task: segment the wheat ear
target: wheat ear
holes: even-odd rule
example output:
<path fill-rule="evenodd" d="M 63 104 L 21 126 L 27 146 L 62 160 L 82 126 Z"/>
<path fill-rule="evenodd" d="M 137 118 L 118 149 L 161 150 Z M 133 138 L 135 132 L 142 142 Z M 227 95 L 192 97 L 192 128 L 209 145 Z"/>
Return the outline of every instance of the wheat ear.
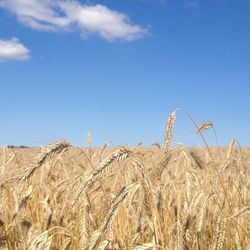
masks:
<path fill-rule="evenodd" d="M 86 249 L 90 250 L 95 249 L 96 246 L 99 241 L 101 236 L 107 231 L 109 224 L 116 213 L 121 203 L 126 197 L 131 189 L 135 187 L 137 185 L 135 184 L 131 184 L 131 185 L 124 187 L 123 187 L 113 200 L 112 200 L 110 208 L 107 214 L 99 228 L 99 229 L 94 232 L 93 232 L 88 245 Z"/>
<path fill-rule="evenodd" d="M 232 139 L 229 145 L 227 153 L 227 157 L 228 159 L 232 158 L 234 153 L 236 144 L 236 140 Z"/>
<path fill-rule="evenodd" d="M 200 124 L 197 128 L 197 133 L 200 133 L 208 129 L 213 128 L 213 123 L 209 122 L 207 122 Z"/>
<path fill-rule="evenodd" d="M 217 239 L 216 250 L 222 250 L 224 248 L 227 237 L 227 232 L 228 222 L 227 218 L 223 218 L 219 217 L 217 221 Z"/>
<path fill-rule="evenodd" d="M 99 168 L 91 175 L 90 175 L 84 183 L 79 189 L 76 197 L 74 201 L 73 200 L 73 205 L 75 204 L 80 197 L 83 192 L 84 192 L 90 187 L 98 180 L 101 178 L 108 169 L 108 168 L 113 162 L 117 161 L 121 161 L 125 159 L 128 155 L 130 151 L 127 149 L 123 147 L 117 150 L 113 153 L 105 160 L 101 163 Z"/>
<path fill-rule="evenodd" d="M 20 181 L 26 180 L 30 178 L 34 173 L 35 171 L 41 167 L 44 163 L 58 155 L 68 150 L 70 147 L 71 146 L 69 142 L 67 141 L 61 141 L 51 144 L 45 148 L 45 152 L 39 153 L 34 160 L 30 165 L 24 172 L 24 174 L 20 177 L 17 179 Z"/>
<path fill-rule="evenodd" d="M 166 126 L 164 136 L 164 143 L 163 148 L 164 148 L 166 152 L 168 152 L 170 148 L 171 140 L 173 136 L 174 131 L 174 127 L 176 120 L 176 111 L 175 111 L 169 115 Z"/>

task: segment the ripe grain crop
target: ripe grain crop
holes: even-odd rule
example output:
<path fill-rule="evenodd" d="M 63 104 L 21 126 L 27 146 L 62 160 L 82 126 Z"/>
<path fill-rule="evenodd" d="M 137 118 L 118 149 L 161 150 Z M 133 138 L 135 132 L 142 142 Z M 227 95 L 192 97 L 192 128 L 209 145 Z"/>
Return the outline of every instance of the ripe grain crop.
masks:
<path fill-rule="evenodd" d="M 225 249 L 250 250 L 250 149 L 239 147 L 236 140 L 232 140 L 228 148 L 208 147 L 196 147 L 190 148 L 182 144 L 175 148 L 170 147 L 176 120 L 176 111 L 169 116 L 163 138 L 163 146 L 157 143 L 151 147 L 145 147 L 140 143 L 134 147 L 113 148 L 105 144 L 99 148 L 91 148 L 91 139 L 88 135 L 89 148 L 78 148 L 65 141 L 56 142 L 44 148 L 17 149 L 7 147 L 0 149 L 0 249 L 23 249 L 32 250 L 47 249 L 58 250 L 131 249 L 140 250 L 145 249 L 196 250 L 211 249 L 217 250 Z M 213 128 L 212 122 L 195 127 L 205 140 L 206 129 Z"/>

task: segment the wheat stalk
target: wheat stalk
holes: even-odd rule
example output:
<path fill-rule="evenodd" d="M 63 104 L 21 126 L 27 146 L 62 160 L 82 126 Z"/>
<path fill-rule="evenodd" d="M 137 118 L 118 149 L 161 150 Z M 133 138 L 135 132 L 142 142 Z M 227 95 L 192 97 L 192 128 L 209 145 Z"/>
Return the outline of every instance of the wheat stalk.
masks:
<path fill-rule="evenodd" d="M 233 218 L 239 218 L 237 217 L 241 216 L 246 213 L 250 211 L 250 206 L 247 206 L 243 208 L 234 215 Z"/>

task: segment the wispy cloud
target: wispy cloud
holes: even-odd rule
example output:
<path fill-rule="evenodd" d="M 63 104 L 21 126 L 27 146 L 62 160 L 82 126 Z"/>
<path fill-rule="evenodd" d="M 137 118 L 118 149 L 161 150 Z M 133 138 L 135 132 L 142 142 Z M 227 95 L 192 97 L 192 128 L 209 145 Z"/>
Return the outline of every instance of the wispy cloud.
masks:
<path fill-rule="evenodd" d="M 184 2 L 184 6 L 189 8 L 193 8 L 197 7 L 198 3 L 198 0 L 185 0 Z"/>
<path fill-rule="evenodd" d="M 149 2 L 153 3 L 151 2 L 158 3 L 162 3 L 162 4 L 166 2 L 166 0 L 139 0 L 140 2 L 151 3 Z"/>
<path fill-rule="evenodd" d="M 81 34 L 85 36 L 91 34 L 96 34 L 108 40 L 121 39 L 130 41 L 140 37 L 147 33 L 147 30 L 137 25 L 132 23 L 128 16 L 122 13 L 110 9 L 103 5 L 86 5 L 81 3 L 77 0 L 20 0 L 0 0 L 0 8 L 3 8 L 14 14 L 19 22 L 34 29 L 48 31 L 53 31 L 72 30 L 76 29 L 80 30 Z"/>
<path fill-rule="evenodd" d="M 24 46 L 24 45 L 20 43 L 18 39 L 14 38 L 10 39 L 12 40 L 0 40 L 0 61 L 15 60 L 25 60 L 29 59 L 29 49 Z"/>

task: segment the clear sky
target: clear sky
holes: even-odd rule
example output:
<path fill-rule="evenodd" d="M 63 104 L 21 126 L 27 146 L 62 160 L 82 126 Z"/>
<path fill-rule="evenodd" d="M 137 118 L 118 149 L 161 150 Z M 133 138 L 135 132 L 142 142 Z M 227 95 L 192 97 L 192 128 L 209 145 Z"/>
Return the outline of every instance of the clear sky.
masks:
<path fill-rule="evenodd" d="M 86 132 L 91 130 L 93 145 L 99 145 L 107 141 L 117 145 L 143 142 L 147 145 L 156 142 L 161 142 L 167 116 L 176 108 L 182 107 L 193 115 L 198 122 L 213 121 L 221 145 L 227 145 L 232 138 L 236 138 L 244 146 L 250 146 L 250 0 L 109 0 L 104 1 L 26 0 L 0 0 L 0 146 L 11 144 L 38 145 L 64 138 L 77 145 L 86 145 Z M 195 145 L 201 143 L 190 121 L 181 112 L 177 114 L 176 128 L 174 142 L 181 142 L 188 145 Z M 210 144 L 215 143 L 210 130 L 206 132 Z"/>

